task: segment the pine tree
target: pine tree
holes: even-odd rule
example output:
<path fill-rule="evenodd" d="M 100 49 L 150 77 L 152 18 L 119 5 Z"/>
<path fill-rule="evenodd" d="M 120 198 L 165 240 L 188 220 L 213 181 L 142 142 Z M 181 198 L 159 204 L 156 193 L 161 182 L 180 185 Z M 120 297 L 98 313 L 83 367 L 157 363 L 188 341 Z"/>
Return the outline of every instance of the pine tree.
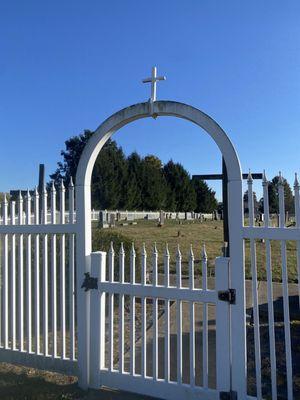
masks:
<path fill-rule="evenodd" d="M 208 186 L 203 180 L 194 179 L 192 181 L 196 194 L 196 199 L 197 205 L 195 211 L 198 212 L 206 213 L 210 213 L 218 209 L 218 203 L 215 197 L 215 192 L 211 189 Z"/>
<path fill-rule="evenodd" d="M 126 201 L 126 195 L 125 190 L 127 179 L 127 162 L 125 156 L 121 147 L 118 147 L 115 141 L 108 140 L 98 156 L 93 170 L 92 181 L 92 193 L 93 207 L 103 209 L 113 209 L 124 208 Z"/>
<path fill-rule="evenodd" d="M 161 168 L 158 162 L 153 163 L 153 158 L 146 157 L 148 158 L 143 159 L 141 164 L 142 178 L 142 184 L 141 188 L 142 198 L 142 205 L 143 209 L 153 210 L 164 209 L 166 205 L 167 188 L 167 184 Z"/>
<path fill-rule="evenodd" d="M 195 210 L 197 204 L 196 201 L 196 194 L 189 175 L 188 173 L 180 163 L 174 163 L 171 159 L 164 167 L 164 173 L 169 189 L 167 193 L 175 198 L 175 203 L 176 211 L 190 211 Z"/>
<path fill-rule="evenodd" d="M 57 187 L 63 178 L 68 183 L 71 175 L 74 182 L 75 180 L 77 168 L 82 152 L 89 138 L 92 136 L 93 132 L 89 130 L 85 130 L 83 134 L 71 137 L 71 138 L 65 141 L 65 145 L 66 149 L 61 151 L 61 156 L 63 156 L 63 162 L 58 162 L 58 168 L 50 177 L 54 182 Z"/>
<path fill-rule="evenodd" d="M 269 202 L 270 213 L 278 213 L 279 211 L 279 201 L 278 192 L 279 180 L 279 176 L 275 176 L 269 184 L 268 186 Z M 287 211 L 290 213 L 294 213 L 294 199 L 292 191 L 290 186 L 286 179 L 283 178 L 284 193 L 285 203 L 285 211 Z"/>

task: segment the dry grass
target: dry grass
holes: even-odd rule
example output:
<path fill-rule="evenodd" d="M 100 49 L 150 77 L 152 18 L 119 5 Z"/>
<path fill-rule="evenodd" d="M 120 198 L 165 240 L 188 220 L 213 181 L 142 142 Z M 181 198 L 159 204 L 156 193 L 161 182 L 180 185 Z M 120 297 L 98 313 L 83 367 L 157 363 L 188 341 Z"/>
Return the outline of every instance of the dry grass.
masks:
<path fill-rule="evenodd" d="M 168 243 L 171 257 L 171 264 L 170 269 L 171 273 L 175 273 L 175 259 L 178 243 L 181 249 L 183 265 L 183 273 L 187 273 L 188 259 L 189 250 L 192 244 L 197 268 L 200 264 L 202 246 L 205 242 L 208 258 L 208 268 L 213 271 L 215 258 L 222 254 L 223 240 L 223 226 L 222 221 L 206 221 L 202 223 L 189 221 L 182 221 L 181 224 L 175 221 L 167 220 L 164 226 L 158 228 L 157 221 L 138 221 L 138 225 L 131 225 L 123 226 L 119 225 L 114 228 L 109 228 L 104 231 L 108 234 L 112 232 L 120 233 L 135 243 L 136 248 L 141 249 L 145 242 L 149 257 L 155 241 L 159 254 L 159 266 L 161 273 L 163 270 L 163 255 L 166 243 Z M 289 277 L 289 282 L 297 282 L 296 246 L 296 242 L 288 241 L 286 242 Z M 271 241 L 273 281 L 281 282 L 281 257 L 280 242 Z M 260 241 L 256 241 L 258 278 L 261 280 L 266 280 L 265 259 L 265 244 Z M 249 241 L 245 242 L 245 268 L 246 278 L 251 279 Z M 94 224 L 94 230 L 98 229 Z"/>

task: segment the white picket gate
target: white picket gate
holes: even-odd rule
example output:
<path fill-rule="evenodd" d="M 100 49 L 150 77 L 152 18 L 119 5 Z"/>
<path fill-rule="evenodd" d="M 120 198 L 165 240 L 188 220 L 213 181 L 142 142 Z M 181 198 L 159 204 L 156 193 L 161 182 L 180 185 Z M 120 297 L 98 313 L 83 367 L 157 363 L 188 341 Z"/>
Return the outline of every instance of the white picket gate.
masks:
<path fill-rule="evenodd" d="M 229 303 L 218 298 L 219 291 L 227 291 L 229 286 L 229 258 L 216 258 L 216 278 L 215 289 L 207 289 L 207 259 L 204 251 L 202 263 L 202 288 L 195 288 L 194 263 L 193 253 L 190 255 L 188 287 L 182 287 L 181 264 L 181 254 L 178 249 L 176 260 L 176 287 L 169 284 L 169 256 L 167 252 L 164 257 L 164 281 L 159 284 L 158 273 L 158 253 L 154 247 L 151 265 L 151 282 L 146 282 L 147 254 L 143 248 L 140 283 L 135 280 L 135 253 L 133 248 L 130 259 L 130 281 L 125 281 L 125 253 L 121 247 L 119 258 L 120 277 L 118 281 L 114 281 L 114 251 L 109 252 L 109 276 L 106 280 L 106 253 L 101 252 L 91 253 L 91 275 L 97 278 L 98 290 L 91 293 L 91 329 L 90 344 L 94 354 L 91 363 L 90 385 L 96 389 L 102 385 L 166 399 L 200 398 L 219 399 L 221 393 L 230 391 Z M 209 370 L 208 356 L 209 352 L 208 335 L 208 304 L 215 309 L 216 336 L 214 347 L 216 358 L 216 388 L 208 387 Z M 202 367 L 201 382 L 196 382 L 196 354 L 196 341 L 195 306 L 201 304 L 203 308 L 201 361 Z M 187 382 L 183 382 L 183 315 L 182 308 L 186 302 L 189 315 L 189 375 Z M 170 302 L 176 306 L 176 378 L 171 379 L 170 350 Z M 127 351 L 129 370 L 125 371 L 124 364 L 124 335 L 125 331 L 124 310 L 124 298 L 128 296 L 129 314 L 130 345 Z M 141 336 L 140 363 L 136 366 L 136 342 L 135 333 L 137 329 L 135 308 L 137 298 L 141 305 L 142 332 Z M 149 368 L 147 345 L 147 322 L 150 312 L 147 313 L 146 300 L 151 303 L 152 335 L 148 335 L 151 348 L 152 368 Z M 114 329 L 115 297 L 118 296 L 118 333 L 117 366 L 114 362 L 114 339 L 116 335 Z M 163 345 L 158 343 L 158 301 L 163 303 L 164 312 L 163 317 Z M 105 322 L 106 298 L 108 298 L 107 311 L 108 318 L 107 331 L 107 344 L 105 338 L 106 326 Z M 158 359 L 163 359 L 163 365 L 159 373 Z M 159 358 L 159 352 L 164 354 Z"/>
<path fill-rule="evenodd" d="M 300 218 L 299 185 L 297 179 L 294 186 L 296 227 L 285 227 L 284 183 L 279 182 L 279 227 L 271 227 L 269 215 L 267 179 L 263 179 L 264 205 L 264 227 L 255 226 L 251 174 L 248 179 L 249 209 L 249 226 L 244 226 L 241 171 L 237 155 L 227 136 L 216 123 L 200 111 L 181 103 L 158 101 L 149 107 L 149 103 L 141 103 L 116 113 L 99 127 L 86 146 L 80 161 L 76 178 L 76 221 L 74 187 L 71 181 L 68 190 L 68 211 L 65 207 L 65 189 L 63 183 L 59 189 L 59 210 L 56 209 L 57 192 L 53 186 L 49 198 L 46 189 L 40 199 L 36 190 L 32 200 L 29 193 L 24 200 L 20 195 L 17 204 L 3 200 L 0 223 L 1 253 L 0 360 L 77 375 L 80 386 L 97 388 L 103 385 L 167 399 L 201 398 L 206 399 L 240 399 L 251 398 L 247 392 L 245 285 L 245 256 L 244 243 L 250 240 L 250 255 L 252 279 L 256 389 L 252 396 L 260 400 L 266 394 L 262 382 L 262 363 L 256 251 L 257 240 L 264 239 L 268 305 L 268 320 L 272 400 L 280 397 L 276 356 L 276 322 L 274 317 L 271 249 L 273 241 L 279 241 L 281 256 L 285 347 L 286 397 L 293 400 L 293 368 L 289 308 L 287 241 L 295 241 L 299 284 L 300 270 Z M 207 263 L 205 252 L 200 265 L 195 266 L 193 252 L 189 254 L 188 285 L 181 278 L 181 256 L 179 250 L 176 259 L 176 282 L 171 282 L 169 252 L 164 253 L 164 274 L 158 274 L 158 256 L 155 247 L 147 264 L 146 249 L 142 250 L 141 263 L 137 265 L 134 248 L 130 255 L 130 278 L 125 276 L 125 254 L 121 247 L 117 265 L 113 249 L 107 255 L 103 252 L 91 253 L 91 223 L 90 180 L 94 162 L 104 143 L 120 127 L 136 119 L 156 115 L 181 117 L 193 122 L 207 131 L 219 146 L 226 163 L 228 175 L 230 258 L 218 257 L 215 263 L 215 286 L 209 287 L 207 281 Z M 210 381 L 211 366 L 208 361 L 212 347 L 215 353 L 215 382 Z M 209 345 L 210 323 L 215 323 L 215 343 Z M 43 221 L 39 219 L 39 201 L 42 201 Z M 188 331 L 182 329 L 187 317 L 189 321 Z M 216 309 L 213 319 L 208 315 L 211 308 Z M 137 325 L 139 308 L 141 326 Z M 129 346 L 124 344 L 129 333 Z M 203 339 L 197 340 L 200 330 Z M 200 317 L 195 310 L 202 309 Z M 51 220 L 47 218 L 50 208 Z M 117 269 L 120 276 L 114 276 Z M 137 271 L 142 275 L 137 279 Z M 176 373 L 171 372 L 175 365 Z"/>

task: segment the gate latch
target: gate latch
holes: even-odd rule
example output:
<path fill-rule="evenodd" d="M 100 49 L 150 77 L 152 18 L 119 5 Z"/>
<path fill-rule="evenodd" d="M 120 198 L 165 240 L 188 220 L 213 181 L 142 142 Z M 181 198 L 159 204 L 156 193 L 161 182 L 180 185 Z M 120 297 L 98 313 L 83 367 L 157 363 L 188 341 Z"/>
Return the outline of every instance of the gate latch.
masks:
<path fill-rule="evenodd" d="M 84 288 L 86 292 L 91 289 L 98 289 L 98 285 L 97 278 L 91 277 L 89 272 L 88 272 L 84 274 L 85 276 L 84 280 L 81 286 L 81 288 Z"/>
<path fill-rule="evenodd" d="M 227 392 L 223 391 L 220 392 L 220 400 L 237 400 L 237 393 L 238 392 L 234 391 L 231 390 Z"/>
<path fill-rule="evenodd" d="M 234 289 L 227 289 L 229 290 L 222 291 L 218 291 L 218 299 L 222 301 L 228 302 L 230 304 L 235 304 L 236 302 L 236 290 Z"/>

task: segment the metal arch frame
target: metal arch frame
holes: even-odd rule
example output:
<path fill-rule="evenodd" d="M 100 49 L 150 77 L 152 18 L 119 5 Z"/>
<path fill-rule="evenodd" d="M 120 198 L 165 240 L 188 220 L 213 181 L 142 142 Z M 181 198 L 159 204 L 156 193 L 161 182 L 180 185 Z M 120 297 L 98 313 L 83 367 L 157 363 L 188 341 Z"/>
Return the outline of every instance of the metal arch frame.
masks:
<path fill-rule="evenodd" d="M 230 262 L 230 286 L 236 289 L 236 304 L 231 307 L 231 331 L 234 335 L 234 341 L 231 337 L 232 361 L 232 372 L 231 389 L 238 393 L 239 398 L 246 398 L 246 346 L 245 323 L 245 294 L 244 271 L 244 251 L 243 244 L 242 179 L 241 168 L 238 156 L 230 139 L 219 125 L 211 118 L 201 111 L 189 105 L 171 101 L 155 101 L 150 108 L 149 102 L 139 103 L 123 109 L 117 112 L 104 121 L 96 130 L 85 147 L 80 159 L 76 176 L 77 244 L 76 248 L 77 256 L 77 277 L 83 276 L 85 272 L 90 272 L 90 264 L 89 257 L 91 253 L 91 180 L 92 172 L 97 156 L 108 139 L 118 130 L 129 123 L 142 118 L 162 116 L 171 116 L 185 119 L 197 125 L 207 132 L 219 147 L 226 164 L 228 179 L 229 224 L 231 253 Z M 82 292 L 80 279 L 77 279 L 77 300 L 78 326 L 84 328 L 78 330 L 78 342 L 79 384 L 83 387 L 88 387 L 89 379 L 89 314 L 90 294 Z"/>

